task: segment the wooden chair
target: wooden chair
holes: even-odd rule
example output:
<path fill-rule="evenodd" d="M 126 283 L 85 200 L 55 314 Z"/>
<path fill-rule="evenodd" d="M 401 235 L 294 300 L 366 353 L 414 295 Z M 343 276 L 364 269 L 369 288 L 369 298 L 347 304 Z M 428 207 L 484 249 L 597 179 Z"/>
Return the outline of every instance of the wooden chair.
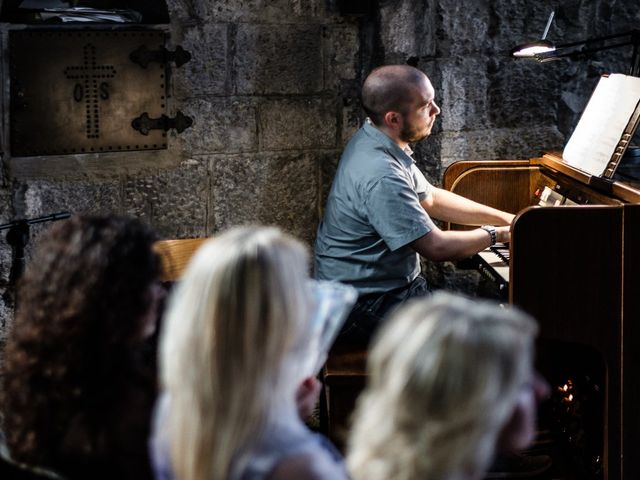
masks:
<path fill-rule="evenodd" d="M 164 282 L 174 282 L 180 279 L 184 272 L 191 258 L 196 251 L 207 238 L 195 238 L 193 239 L 181 239 L 161 240 L 154 243 L 153 250 L 160 256 L 161 262 L 161 280 Z"/>
<path fill-rule="evenodd" d="M 328 436 L 337 447 L 343 450 L 345 445 L 346 435 L 348 431 L 351 417 L 357 398 L 365 387 L 366 381 L 366 373 L 367 351 L 362 347 L 345 347 L 339 346 L 331 350 L 322 373 L 325 398 L 324 427 Z"/>

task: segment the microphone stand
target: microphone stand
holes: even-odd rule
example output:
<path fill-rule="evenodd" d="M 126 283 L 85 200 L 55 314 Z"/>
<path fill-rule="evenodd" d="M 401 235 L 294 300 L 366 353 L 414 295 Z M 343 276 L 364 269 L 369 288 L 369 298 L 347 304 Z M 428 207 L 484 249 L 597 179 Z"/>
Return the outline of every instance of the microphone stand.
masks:
<path fill-rule="evenodd" d="M 6 237 L 8 243 L 12 248 L 12 263 L 9 278 L 9 285 L 15 285 L 23 271 L 25 262 L 24 253 L 25 248 L 28 243 L 30 234 L 30 225 L 47 222 L 61 220 L 68 218 L 72 215 L 68 211 L 48 215 L 30 219 L 21 219 L 0 225 L 0 231 L 4 230 L 8 230 Z"/>

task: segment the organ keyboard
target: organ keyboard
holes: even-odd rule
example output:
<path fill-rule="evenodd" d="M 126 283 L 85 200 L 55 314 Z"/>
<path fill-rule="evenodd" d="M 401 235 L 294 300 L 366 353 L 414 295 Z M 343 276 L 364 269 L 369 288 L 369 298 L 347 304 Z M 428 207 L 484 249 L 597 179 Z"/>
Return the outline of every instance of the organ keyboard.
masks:
<path fill-rule="evenodd" d="M 483 275 L 496 284 L 499 291 L 507 293 L 508 289 L 509 277 L 509 249 L 508 245 L 500 244 L 495 245 L 477 254 L 477 268 Z"/>

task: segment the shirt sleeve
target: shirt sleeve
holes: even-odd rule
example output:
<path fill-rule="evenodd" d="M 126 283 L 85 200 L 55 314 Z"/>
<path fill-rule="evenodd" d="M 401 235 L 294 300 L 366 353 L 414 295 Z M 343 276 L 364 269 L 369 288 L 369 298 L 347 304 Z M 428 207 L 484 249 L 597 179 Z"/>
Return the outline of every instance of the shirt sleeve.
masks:
<path fill-rule="evenodd" d="M 413 163 L 411 166 L 411 174 L 413 178 L 413 182 L 415 186 L 415 190 L 418 196 L 419 201 L 423 201 L 428 195 L 431 191 L 433 187 L 428 181 L 425 177 L 421 170 Z"/>
<path fill-rule="evenodd" d="M 369 222 L 385 242 L 391 251 L 395 251 L 428 233 L 436 227 L 420 203 L 418 194 L 407 178 L 400 176 L 385 176 L 380 179 L 366 192 L 365 207 Z"/>

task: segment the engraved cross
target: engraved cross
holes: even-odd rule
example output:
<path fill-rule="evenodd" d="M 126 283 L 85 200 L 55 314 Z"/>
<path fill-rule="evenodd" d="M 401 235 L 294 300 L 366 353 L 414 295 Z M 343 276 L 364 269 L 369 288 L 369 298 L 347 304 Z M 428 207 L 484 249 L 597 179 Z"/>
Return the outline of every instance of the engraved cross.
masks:
<path fill-rule="evenodd" d="M 100 120 L 99 109 L 99 99 L 105 100 L 109 98 L 109 84 L 102 79 L 114 78 L 116 71 L 112 65 L 96 65 L 96 48 L 91 44 L 86 44 L 83 49 L 83 64 L 79 66 L 70 66 L 65 68 L 64 73 L 67 79 L 80 80 L 75 85 L 73 94 L 75 102 L 80 102 L 84 100 L 87 121 L 86 128 L 87 138 L 99 138 L 99 124 Z"/>

